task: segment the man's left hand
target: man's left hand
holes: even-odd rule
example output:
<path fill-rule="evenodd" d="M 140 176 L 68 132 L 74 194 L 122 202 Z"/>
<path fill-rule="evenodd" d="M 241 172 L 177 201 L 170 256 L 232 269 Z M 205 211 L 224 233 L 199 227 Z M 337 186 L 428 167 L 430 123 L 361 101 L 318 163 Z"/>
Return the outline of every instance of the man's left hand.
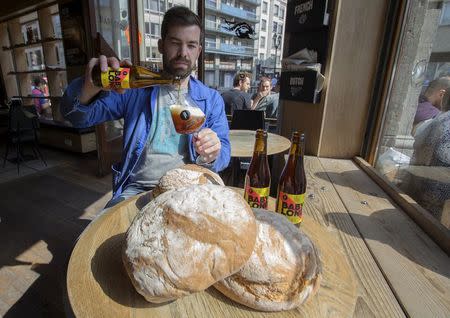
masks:
<path fill-rule="evenodd" d="M 196 152 L 200 155 L 205 163 L 209 163 L 215 160 L 218 156 L 220 152 L 221 148 L 221 144 L 220 140 L 217 135 L 214 131 L 208 128 L 204 128 L 194 136 L 193 140 Z"/>

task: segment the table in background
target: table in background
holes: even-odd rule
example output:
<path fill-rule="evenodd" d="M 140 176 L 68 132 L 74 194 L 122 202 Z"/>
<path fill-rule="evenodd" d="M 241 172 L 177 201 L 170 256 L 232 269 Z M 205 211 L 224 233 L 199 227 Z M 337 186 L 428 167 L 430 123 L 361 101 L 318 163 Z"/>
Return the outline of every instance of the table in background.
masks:
<path fill-rule="evenodd" d="M 305 221 L 302 227 L 312 238 L 321 251 L 323 262 L 323 277 L 318 294 L 298 309 L 277 313 L 265 313 L 256 311 L 240 305 L 223 296 L 213 288 L 188 296 L 167 304 L 149 304 L 134 290 L 122 266 L 121 251 L 127 229 L 136 213 L 143 203 L 135 197 L 119 204 L 96 219 L 82 234 L 73 251 L 69 262 L 67 282 L 70 303 L 75 314 L 80 317 L 288 317 L 448 317 L 450 312 L 450 262 L 448 257 L 406 214 L 392 203 L 382 189 L 350 160 L 326 159 L 306 156 L 305 163 L 308 183 L 304 210 Z M 273 209 L 273 198 L 269 203 L 269 208 Z"/>
<path fill-rule="evenodd" d="M 229 138 L 231 146 L 232 172 L 232 182 L 233 186 L 238 186 L 238 177 L 240 169 L 240 162 L 239 158 L 251 158 L 254 150 L 255 136 L 256 132 L 248 130 L 230 130 L 229 134 Z M 290 148 L 291 143 L 288 138 L 272 133 L 268 133 L 267 144 L 267 155 L 272 155 L 284 152 Z"/>

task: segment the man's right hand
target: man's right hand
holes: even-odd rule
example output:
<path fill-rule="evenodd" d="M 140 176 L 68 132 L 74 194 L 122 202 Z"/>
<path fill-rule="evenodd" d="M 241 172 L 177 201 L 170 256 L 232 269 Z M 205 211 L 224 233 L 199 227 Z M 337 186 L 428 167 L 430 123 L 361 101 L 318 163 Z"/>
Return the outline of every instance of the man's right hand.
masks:
<path fill-rule="evenodd" d="M 96 95 L 102 90 L 111 90 L 109 89 L 100 88 L 94 85 L 92 79 L 92 70 L 95 65 L 99 65 L 102 72 L 106 72 L 109 66 L 116 70 L 120 67 L 130 67 L 132 63 L 128 60 L 123 60 L 119 62 L 118 58 L 112 57 L 107 57 L 103 55 L 100 55 L 99 58 L 92 58 L 86 66 L 84 83 L 79 99 L 81 104 L 89 104 Z M 120 88 L 114 90 L 118 92 L 123 94 L 124 90 Z"/>

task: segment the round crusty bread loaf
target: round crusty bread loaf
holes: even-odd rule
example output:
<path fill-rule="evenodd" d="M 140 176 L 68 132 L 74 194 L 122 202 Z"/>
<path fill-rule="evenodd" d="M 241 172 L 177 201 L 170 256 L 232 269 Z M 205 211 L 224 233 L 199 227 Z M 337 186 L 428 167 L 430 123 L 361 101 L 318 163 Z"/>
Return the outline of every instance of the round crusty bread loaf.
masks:
<path fill-rule="evenodd" d="M 233 300 L 237 302 L 258 310 L 267 311 L 273 311 L 290 310 L 302 304 L 307 298 L 315 293 L 320 285 L 321 265 L 318 252 L 310 239 L 284 217 L 279 214 L 260 209 L 254 209 L 258 231 L 254 250 L 248 262 L 235 274 L 216 283 L 214 287 Z"/>
<path fill-rule="evenodd" d="M 188 164 L 178 168 L 172 169 L 166 172 L 160 179 L 157 186 L 153 189 L 152 194 L 153 197 L 156 197 L 161 194 L 168 191 L 190 185 L 211 184 L 221 185 L 224 186 L 224 182 L 219 175 L 208 169 L 194 164 Z"/>
<path fill-rule="evenodd" d="M 124 264 L 134 286 L 148 301 L 157 303 L 169 301 L 207 288 L 216 282 L 238 271 L 251 256 L 256 239 L 256 222 L 253 212 L 243 198 L 233 190 L 221 186 L 208 184 L 209 185 L 194 185 L 166 192 L 160 195 L 143 208 L 136 216 L 128 230 L 123 256 Z"/>

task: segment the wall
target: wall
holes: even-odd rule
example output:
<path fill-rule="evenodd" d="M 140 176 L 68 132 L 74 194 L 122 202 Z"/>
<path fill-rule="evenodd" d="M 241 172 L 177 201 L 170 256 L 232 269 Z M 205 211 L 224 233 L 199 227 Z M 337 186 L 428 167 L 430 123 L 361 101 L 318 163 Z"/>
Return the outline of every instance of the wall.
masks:
<path fill-rule="evenodd" d="M 366 123 L 368 110 L 383 32 L 387 6 L 387 2 L 383 0 L 364 1 L 356 0 L 340 0 L 335 3 L 331 25 L 329 52 L 325 69 L 326 82 L 320 103 L 314 104 L 286 101 L 282 101 L 282 134 L 288 136 L 292 130 L 296 129 L 306 132 L 308 140 L 306 153 L 324 157 L 349 158 L 360 154 Z"/>

